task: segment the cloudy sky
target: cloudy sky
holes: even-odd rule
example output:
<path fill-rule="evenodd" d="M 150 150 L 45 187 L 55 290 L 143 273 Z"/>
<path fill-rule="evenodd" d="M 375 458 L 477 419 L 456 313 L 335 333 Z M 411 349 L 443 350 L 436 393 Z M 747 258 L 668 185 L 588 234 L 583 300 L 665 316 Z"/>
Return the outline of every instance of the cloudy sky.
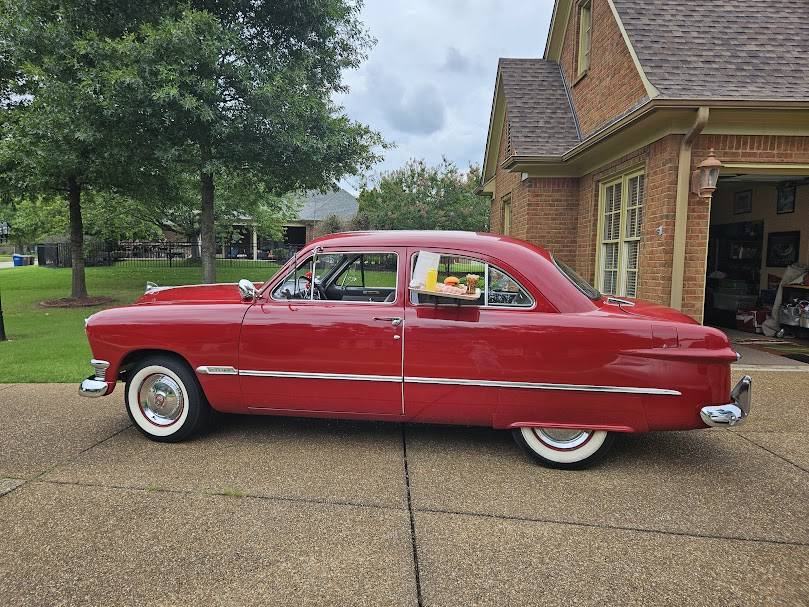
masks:
<path fill-rule="evenodd" d="M 386 151 L 384 161 L 375 167 L 375 172 L 397 168 L 410 158 L 423 158 L 434 164 L 444 155 L 461 167 L 482 162 L 498 57 L 538 57 L 542 55 L 553 5 L 553 0 L 537 0 L 519 5 L 518 11 L 501 0 L 367 0 L 361 18 L 377 41 L 366 62 L 357 70 L 346 74 L 346 82 L 351 88 L 350 94 L 340 99 L 350 116 L 371 126 L 398 147 Z M 342 185 L 355 193 L 359 179 L 349 179 Z"/>

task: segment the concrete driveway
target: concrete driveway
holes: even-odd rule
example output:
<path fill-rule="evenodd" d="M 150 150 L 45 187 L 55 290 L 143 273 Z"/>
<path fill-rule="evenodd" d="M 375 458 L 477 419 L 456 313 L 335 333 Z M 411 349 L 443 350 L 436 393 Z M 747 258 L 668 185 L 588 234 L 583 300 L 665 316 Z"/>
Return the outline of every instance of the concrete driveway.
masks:
<path fill-rule="evenodd" d="M 481 429 L 268 418 L 228 417 L 209 435 L 181 445 L 160 445 L 143 439 L 129 424 L 119 394 L 92 402 L 78 397 L 74 385 L 0 385 L 0 535 L 0 604 L 5 605 L 543 605 L 809 605 L 809 372 L 754 372 L 754 417 L 739 431 L 711 430 L 623 437 L 600 467 L 580 472 L 553 471 L 534 466 L 516 447 L 507 433 Z"/>

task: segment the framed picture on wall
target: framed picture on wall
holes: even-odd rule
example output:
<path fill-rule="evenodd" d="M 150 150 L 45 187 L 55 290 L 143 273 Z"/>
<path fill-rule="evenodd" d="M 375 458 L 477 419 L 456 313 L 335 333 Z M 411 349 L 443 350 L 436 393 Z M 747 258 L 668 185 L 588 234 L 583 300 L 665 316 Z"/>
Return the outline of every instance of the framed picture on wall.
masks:
<path fill-rule="evenodd" d="M 752 212 L 752 199 L 753 191 L 751 190 L 737 191 L 734 196 L 733 207 L 733 214 L 736 215 L 748 213 Z"/>
<path fill-rule="evenodd" d="M 767 241 L 767 267 L 786 267 L 798 261 L 800 242 L 800 231 L 790 231 L 786 232 L 772 232 L 768 234 Z"/>
<path fill-rule="evenodd" d="M 777 189 L 777 193 L 776 210 L 778 214 L 793 213 L 795 209 L 796 186 L 792 183 L 785 183 L 779 185 Z"/>

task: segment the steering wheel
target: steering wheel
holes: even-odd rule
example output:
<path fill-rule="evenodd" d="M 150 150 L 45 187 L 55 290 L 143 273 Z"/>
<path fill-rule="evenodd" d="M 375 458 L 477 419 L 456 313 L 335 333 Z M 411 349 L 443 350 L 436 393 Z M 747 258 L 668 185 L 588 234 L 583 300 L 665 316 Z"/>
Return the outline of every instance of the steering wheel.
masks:
<path fill-rule="evenodd" d="M 294 297 L 296 299 L 301 299 L 305 300 L 310 298 L 310 291 L 312 283 L 307 277 L 303 276 L 298 277 L 298 282 L 305 279 L 306 283 L 303 288 L 299 289 L 296 286 L 296 291 Z M 319 281 L 314 281 L 314 293 L 312 293 L 312 298 L 317 300 L 326 299 L 326 293 Z"/>

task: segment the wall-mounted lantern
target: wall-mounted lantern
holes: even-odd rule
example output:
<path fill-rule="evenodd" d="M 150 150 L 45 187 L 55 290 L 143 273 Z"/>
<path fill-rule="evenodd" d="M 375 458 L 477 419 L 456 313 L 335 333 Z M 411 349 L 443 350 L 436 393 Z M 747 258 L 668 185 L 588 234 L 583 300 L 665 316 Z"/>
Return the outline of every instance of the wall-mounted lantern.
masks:
<path fill-rule="evenodd" d="M 691 192 L 703 199 L 709 199 L 715 190 L 722 164 L 716 157 L 712 148 L 707 158 L 700 163 L 692 174 L 691 179 Z"/>

